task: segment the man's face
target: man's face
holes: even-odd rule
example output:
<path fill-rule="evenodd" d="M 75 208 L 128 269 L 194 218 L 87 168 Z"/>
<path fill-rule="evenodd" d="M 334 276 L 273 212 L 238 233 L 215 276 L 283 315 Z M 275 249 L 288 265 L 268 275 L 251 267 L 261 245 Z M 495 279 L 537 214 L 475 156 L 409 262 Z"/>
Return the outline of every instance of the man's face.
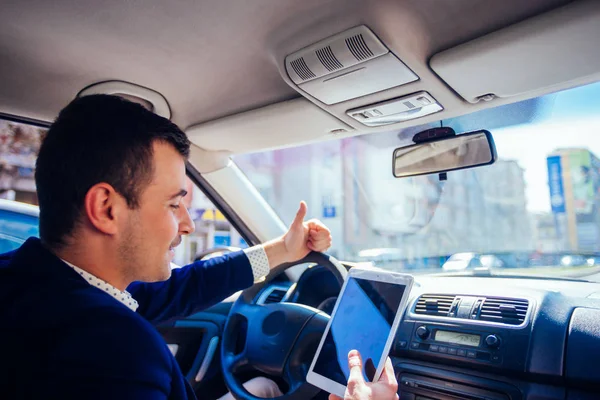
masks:
<path fill-rule="evenodd" d="M 132 279 L 149 282 L 160 281 L 168 279 L 171 272 L 170 263 L 174 256 L 174 249 L 181 241 L 181 236 L 192 233 L 195 229 L 194 224 L 182 200 L 185 195 L 186 185 L 185 163 L 183 158 L 171 145 L 156 141 L 153 146 L 153 177 L 151 182 L 141 193 L 139 200 L 139 207 L 130 211 L 120 230 L 124 234 L 120 236 L 119 254 L 125 269 Z"/>

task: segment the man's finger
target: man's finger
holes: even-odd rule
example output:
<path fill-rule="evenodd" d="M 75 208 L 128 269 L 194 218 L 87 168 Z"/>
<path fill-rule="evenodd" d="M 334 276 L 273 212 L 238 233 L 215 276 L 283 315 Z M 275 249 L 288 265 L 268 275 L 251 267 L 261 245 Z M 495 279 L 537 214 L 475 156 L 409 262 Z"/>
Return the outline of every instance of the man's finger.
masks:
<path fill-rule="evenodd" d="M 396 384 L 397 386 L 397 380 L 395 376 L 393 366 L 391 361 L 389 357 L 386 360 L 384 369 L 379 379 L 379 382 L 383 382 L 391 384 Z"/>
<path fill-rule="evenodd" d="M 323 248 L 327 248 L 331 246 L 332 240 L 329 238 L 322 239 L 318 240 L 312 238 L 308 241 L 312 242 L 313 245 L 317 247 Z"/>
<path fill-rule="evenodd" d="M 357 350 L 351 350 L 348 355 L 348 363 L 350 371 L 349 379 L 348 384 L 348 389 L 352 390 L 359 385 L 364 384 L 364 380 L 362 370 L 362 360 L 360 354 Z"/>
<path fill-rule="evenodd" d="M 328 398 L 330 400 L 343 400 L 342 398 L 333 394 L 330 394 Z"/>
<path fill-rule="evenodd" d="M 302 225 L 307 212 L 307 206 L 305 202 L 301 200 L 300 205 L 294 220 L 292 223 L 291 227 L 295 227 L 298 225 Z"/>
<path fill-rule="evenodd" d="M 319 220 L 317 219 L 309 219 L 311 220 L 307 221 L 307 225 L 309 229 L 313 229 L 317 231 L 325 231 L 329 232 L 329 230 L 325 224 Z"/>
<path fill-rule="evenodd" d="M 312 250 L 321 252 L 327 250 L 331 245 L 331 241 L 326 239 L 325 240 L 321 240 L 317 241 L 312 239 L 307 242 L 311 245 L 308 247 Z"/>
<path fill-rule="evenodd" d="M 318 231 L 314 229 L 311 228 L 309 231 L 309 236 L 310 234 L 311 238 L 320 239 L 325 238 L 329 238 L 331 237 L 331 233 L 327 231 L 322 230 Z"/>
<path fill-rule="evenodd" d="M 318 234 L 310 234 L 309 232 L 309 237 L 308 239 L 316 243 L 317 242 L 326 242 L 331 240 L 331 236 L 327 234 L 326 235 Z"/>

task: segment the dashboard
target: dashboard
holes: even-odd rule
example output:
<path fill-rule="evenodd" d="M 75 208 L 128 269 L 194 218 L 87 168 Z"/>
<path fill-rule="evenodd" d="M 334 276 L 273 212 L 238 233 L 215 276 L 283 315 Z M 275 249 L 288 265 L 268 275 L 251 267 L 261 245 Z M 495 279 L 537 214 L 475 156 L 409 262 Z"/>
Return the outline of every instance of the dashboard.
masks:
<path fill-rule="evenodd" d="M 600 284 L 581 281 L 493 277 L 451 277 L 417 276 L 390 355 L 394 363 L 402 399 L 416 400 L 477 399 L 517 400 L 526 399 L 600 399 Z M 322 267 L 316 266 L 306 270 L 295 285 L 281 280 L 265 288 L 259 300 L 263 302 L 287 301 L 307 305 L 331 314 L 340 286 L 331 273 Z"/>

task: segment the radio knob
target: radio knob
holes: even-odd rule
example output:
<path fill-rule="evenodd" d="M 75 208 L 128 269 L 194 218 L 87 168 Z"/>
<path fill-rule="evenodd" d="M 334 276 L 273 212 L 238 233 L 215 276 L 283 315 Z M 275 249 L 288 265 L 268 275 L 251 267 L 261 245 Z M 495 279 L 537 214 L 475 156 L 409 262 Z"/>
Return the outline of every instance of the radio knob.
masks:
<path fill-rule="evenodd" d="M 428 328 L 425 326 L 419 326 L 416 331 L 416 334 L 420 339 L 425 340 L 428 338 L 430 333 Z"/>
<path fill-rule="evenodd" d="M 489 335 L 485 338 L 485 342 L 488 347 L 493 348 L 498 348 L 500 344 L 500 340 L 497 336 L 492 334 L 493 335 Z"/>

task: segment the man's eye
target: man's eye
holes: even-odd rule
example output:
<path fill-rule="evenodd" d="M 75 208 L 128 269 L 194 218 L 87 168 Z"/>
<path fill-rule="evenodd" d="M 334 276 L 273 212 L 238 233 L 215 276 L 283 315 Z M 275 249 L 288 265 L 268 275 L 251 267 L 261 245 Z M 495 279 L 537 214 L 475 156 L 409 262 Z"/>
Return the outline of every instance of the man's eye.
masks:
<path fill-rule="evenodd" d="M 180 208 L 181 207 L 177 204 L 178 205 L 170 205 L 170 207 L 176 210 Z"/>

